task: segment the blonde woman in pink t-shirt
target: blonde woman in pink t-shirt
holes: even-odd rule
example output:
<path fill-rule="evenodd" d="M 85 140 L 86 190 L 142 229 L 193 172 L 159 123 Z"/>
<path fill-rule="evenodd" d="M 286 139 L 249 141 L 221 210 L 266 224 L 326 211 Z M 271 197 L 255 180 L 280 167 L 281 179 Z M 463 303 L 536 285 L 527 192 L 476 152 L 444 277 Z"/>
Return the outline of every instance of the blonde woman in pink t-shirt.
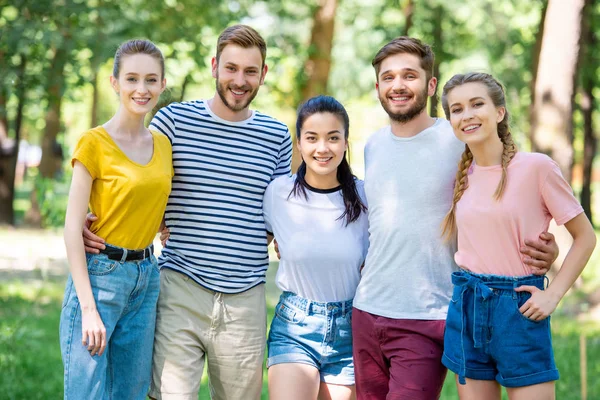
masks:
<path fill-rule="evenodd" d="M 556 163 L 544 154 L 518 152 L 510 133 L 503 86 L 490 75 L 482 73 L 455 74 L 443 88 L 442 105 L 457 138 L 465 143 L 465 149 L 458 166 L 452 206 L 443 223 L 443 233 L 449 241 L 457 236 L 458 248 L 454 258 L 461 269 L 452 276 L 454 291 L 448 313 L 444 343 L 443 364 L 458 375 L 458 391 L 461 399 L 501 399 L 501 386 L 505 386 L 510 399 L 555 399 L 554 381 L 559 377 L 552 350 L 549 316 L 583 270 L 595 246 L 596 240 L 593 229 Z M 529 266 L 523 263 L 519 250 L 525 240 L 534 238 L 547 229 L 551 219 L 565 226 L 573 238 L 573 243 L 559 272 L 548 286 L 546 277 L 533 275 Z"/>

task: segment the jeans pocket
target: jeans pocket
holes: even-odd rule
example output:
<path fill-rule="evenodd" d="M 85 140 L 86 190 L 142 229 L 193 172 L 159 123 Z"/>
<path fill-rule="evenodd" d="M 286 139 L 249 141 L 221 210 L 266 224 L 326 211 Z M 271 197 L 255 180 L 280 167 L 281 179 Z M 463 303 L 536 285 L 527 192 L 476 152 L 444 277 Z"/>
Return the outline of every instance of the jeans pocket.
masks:
<path fill-rule="evenodd" d="M 70 299 L 71 294 L 73 290 L 73 284 L 71 276 L 69 275 L 65 288 L 65 291 L 63 299 L 62 308 L 66 307 Z"/>
<path fill-rule="evenodd" d="M 88 257 L 87 264 L 89 274 L 97 276 L 106 275 L 111 273 L 118 267 L 120 263 L 116 260 L 112 260 L 103 255 L 104 256 L 92 256 Z"/>
<path fill-rule="evenodd" d="M 517 297 L 512 299 L 515 306 L 515 311 L 521 319 L 529 323 L 533 324 L 538 325 L 548 320 L 549 317 L 539 321 L 532 320 L 525 316 L 521 313 L 520 309 L 527 301 L 531 297 L 531 293 L 527 292 L 517 292 Z"/>
<path fill-rule="evenodd" d="M 306 315 L 302 311 L 292 307 L 280 302 L 276 307 L 275 312 L 276 316 L 282 320 L 288 323 L 293 324 L 298 324 L 304 321 Z"/>

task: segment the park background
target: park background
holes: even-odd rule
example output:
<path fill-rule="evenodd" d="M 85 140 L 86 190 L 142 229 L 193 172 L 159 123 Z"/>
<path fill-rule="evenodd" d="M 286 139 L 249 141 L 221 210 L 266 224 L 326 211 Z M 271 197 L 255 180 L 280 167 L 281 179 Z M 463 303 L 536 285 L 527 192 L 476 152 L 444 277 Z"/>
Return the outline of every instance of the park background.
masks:
<path fill-rule="evenodd" d="M 333 95 L 345 105 L 350 113 L 352 164 L 356 174 L 363 177 L 363 147 L 370 134 L 388 122 L 374 91 L 375 76 L 370 61 L 380 47 L 395 36 L 407 34 L 431 43 L 436 54 L 435 71 L 441 85 L 456 72 L 488 71 L 505 83 L 513 133 L 520 150 L 543 152 L 556 159 L 592 221 L 600 208 L 599 179 L 594 161 L 600 117 L 600 46 L 600 0 L 281 0 L 275 1 L 139 0 L 0 0 L 0 394 L 5 399 L 57 399 L 62 397 L 62 369 L 58 341 L 58 323 L 67 268 L 62 233 L 70 175 L 70 154 L 79 134 L 108 120 L 119 103 L 109 84 L 113 54 L 120 43 L 131 38 L 150 38 L 165 52 L 168 89 L 161 98 L 159 107 L 171 102 L 211 97 L 215 90 L 209 67 L 219 31 L 236 22 L 254 26 L 267 39 L 269 72 L 252 107 L 283 120 L 293 133 L 296 107 L 304 100 L 320 92 Z M 581 278 L 553 316 L 554 351 L 562 379 L 557 384 L 557 399 L 600 399 L 600 257 L 596 251 Z M 279 293 L 273 282 L 278 262 L 273 258 L 267 277 L 269 319 Z M 456 399 L 453 376 L 449 375 L 442 399 Z M 444 117 L 438 99 L 433 97 L 428 105 L 431 115 Z M 563 230 L 557 229 L 562 257 L 568 247 Z M 207 381 L 204 376 L 200 399 L 208 399 Z M 263 398 L 267 399 L 265 379 Z"/>

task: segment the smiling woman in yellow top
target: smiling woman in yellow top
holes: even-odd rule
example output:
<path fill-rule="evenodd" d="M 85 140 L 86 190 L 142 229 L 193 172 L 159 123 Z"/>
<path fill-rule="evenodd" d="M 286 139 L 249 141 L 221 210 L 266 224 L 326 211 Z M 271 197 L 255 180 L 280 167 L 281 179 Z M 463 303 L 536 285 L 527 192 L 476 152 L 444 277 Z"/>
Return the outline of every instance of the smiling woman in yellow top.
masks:
<path fill-rule="evenodd" d="M 83 134 L 76 147 L 72 158 L 73 174 L 68 203 L 64 235 L 70 269 L 60 321 L 60 338 L 64 369 L 64 399 L 103 398 L 145 399 L 149 388 L 151 361 L 159 283 L 159 271 L 153 252 L 152 242 L 161 222 L 171 188 L 171 180 L 173 173 L 171 144 L 166 136 L 148 130 L 144 125 L 144 118 L 156 104 L 165 87 L 163 55 L 153 43 L 146 40 L 131 40 L 121 45 L 116 53 L 111 84 L 120 99 L 119 109 L 108 122 Z M 106 239 L 106 247 L 97 254 L 85 253 L 81 231 L 88 207 L 99 219 L 92 224 L 91 230 Z"/>

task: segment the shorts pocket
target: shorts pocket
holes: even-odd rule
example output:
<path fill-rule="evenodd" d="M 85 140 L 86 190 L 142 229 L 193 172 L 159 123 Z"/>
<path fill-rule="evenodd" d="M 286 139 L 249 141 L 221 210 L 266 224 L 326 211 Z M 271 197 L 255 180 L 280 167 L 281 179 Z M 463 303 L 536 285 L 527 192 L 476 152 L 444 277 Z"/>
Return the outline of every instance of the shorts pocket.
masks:
<path fill-rule="evenodd" d="M 90 256 L 87 261 L 88 273 L 91 275 L 100 276 L 109 274 L 113 272 L 117 268 L 120 263 L 116 260 L 111 260 L 105 257 L 100 258 L 96 256 Z"/>
<path fill-rule="evenodd" d="M 289 306 L 285 304 L 280 302 L 276 307 L 275 312 L 276 316 L 282 320 L 288 323 L 293 324 L 298 324 L 304 321 L 305 317 L 305 313 L 298 309 Z"/>
<path fill-rule="evenodd" d="M 519 310 L 521 306 L 527 302 L 531 296 L 531 293 L 527 292 L 517 292 L 517 298 L 513 300 L 515 307 L 515 311 L 521 319 L 528 322 L 532 324 L 538 325 L 547 321 L 550 316 L 540 321 L 535 321 L 530 319 L 522 314 Z"/>

